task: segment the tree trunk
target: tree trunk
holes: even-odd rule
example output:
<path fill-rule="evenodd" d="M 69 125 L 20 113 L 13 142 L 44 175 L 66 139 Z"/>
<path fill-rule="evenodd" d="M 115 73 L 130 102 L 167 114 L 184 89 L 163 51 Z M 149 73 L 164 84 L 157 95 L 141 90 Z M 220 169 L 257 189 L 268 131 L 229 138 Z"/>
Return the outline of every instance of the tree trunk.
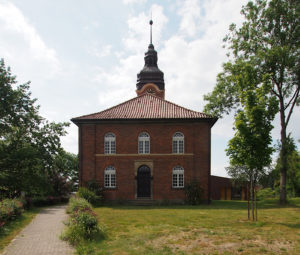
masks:
<path fill-rule="evenodd" d="M 250 220 L 250 193 L 249 182 L 247 185 L 247 193 L 248 207 L 248 220 Z"/>
<path fill-rule="evenodd" d="M 254 221 L 254 200 L 253 185 L 253 178 L 251 175 L 251 205 L 252 217 L 252 221 Z"/>
<path fill-rule="evenodd" d="M 281 147 L 280 156 L 281 160 L 280 179 L 280 204 L 285 204 L 287 203 L 286 186 L 287 166 L 287 160 L 286 141 L 286 130 L 285 115 L 283 101 L 282 103 L 280 99 L 280 110 L 281 130 Z"/>
<path fill-rule="evenodd" d="M 257 193 L 255 185 L 254 188 L 254 193 L 255 207 L 255 221 L 257 221 L 257 195 L 256 197 Z"/>

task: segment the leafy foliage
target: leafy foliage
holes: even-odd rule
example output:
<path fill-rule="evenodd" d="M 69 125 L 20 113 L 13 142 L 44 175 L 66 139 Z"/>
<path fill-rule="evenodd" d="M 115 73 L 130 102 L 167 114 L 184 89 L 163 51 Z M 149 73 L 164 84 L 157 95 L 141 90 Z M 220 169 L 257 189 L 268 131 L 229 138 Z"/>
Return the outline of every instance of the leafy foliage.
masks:
<path fill-rule="evenodd" d="M 70 213 L 70 219 L 65 230 L 62 234 L 62 238 L 69 241 L 71 244 L 75 245 L 85 240 L 90 240 L 98 233 L 102 232 L 98 225 L 97 215 L 93 212 L 91 204 L 88 203 L 88 201 L 82 198 L 71 198 L 66 212 Z"/>
<path fill-rule="evenodd" d="M 5 197 L 18 197 L 23 190 L 28 195 L 61 195 L 67 191 L 64 188 L 65 183 L 62 179 L 64 176 L 59 167 L 58 160 L 59 156 L 67 157 L 67 153 L 63 152 L 60 142 L 60 136 L 67 134 L 65 128 L 69 123 L 59 123 L 49 122 L 39 115 L 39 106 L 35 105 L 37 99 L 31 99 L 31 94 L 29 90 L 29 82 L 22 85 L 16 85 L 16 78 L 11 73 L 10 69 L 5 67 L 4 60 L 0 60 L 0 65 L 0 186 L 1 194 Z"/>
<path fill-rule="evenodd" d="M 74 197 L 70 198 L 67 209 L 67 213 L 72 213 L 78 211 L 83 211 L 87 210 L 92 209 L 92 206 L 86 199 L 77 197 Z"/>
<path fill-rule="evenodd" d="M 243 7 L 241 12 L 245 19 L 243 25 L 238 29 L 234 23 L 230 27 L 230 32 L 224 39 L 229 51 L 228 53 L 229 61 L 223 65 L 223 71 L 217 76 L 217 83 L 212 93 L 208 94 L 203 98 L 209 102 L 205 107 L 204 111 L 220 117 L 224 114 L 228 114 L 234 108 L 237 113 L 241 106 L 241 97 L 239 97 L 239 79 L 236 79 L 236 75 L 240 72 L 240 66 L 251 65 L 257 81 L 255 85 L 260 88 L 267 77 L 271 85 L 266 93 L 277 98 L 278 107 L 278 111 L 280 115 L 281 131 L 281 143 L 282 147 L 281 154 L 281 193 L 280 200 L 284 203 L 286 199 L 285 187 L 286 183 L 287 163 L 286 140 L 286 129 L 290 120 L 293 110 L 300 102 L 299 94 L 300 86 L 300 51 L 300 2 L 296 0 L 258 0 L 254 1 L 249 1 L 247 5 Z"/>
<path fill-rule="evenodd" d="M 4 199 L 4 200 L 0 202 L 0 227 L 1 227 L 8 221 L 16 219 L 16 217 L 17 217 L 23 213 L 23 208 L 24 208 L 23 204 L 20 200 L 16 199 Z"/>
<path fill-rule="evenodd" d="M 96 204 L 99 205 L 102 203 L 103 203 L 104 199 L 104 188 L 100 186 L 99 182 L 95 180 L 91 180 L 87 182 L 87 188 L 91 191 L 93 191 L 96 195 L 97 196 L 96 199 Z"/>
<path fill-rule="evenodd" d="M 288 134 L 287 141 L 287 160 L 288 166 L 287 177 L 287 194 L 291 197 L 300 196 L 300 153 L 297 149 L 294 139 Z M 263 178 L 261 183 L 265 187 L 269 187 L 275 190 L 279 189 L 280 178 L 281 160 L 281 156 L 279 153 L 275 166 L 272 167 L 270 172 L 266 174 Z M 279 146 L 278 150 L 281 151 L 281 147 Z"/>
<path fill-rule="evenodd" d="M 277 101 L 275 97 L 268 94 L 271 85 L 268 74 L 265 76 L 261 84 L 259 84 L 261 81 L 252 65 L 244 62 L 238 62 L 234 68 L 238 70 L 232 78 L 237 81 L 237 96 L 241 104 L 241 108 L 235 116 L 235 132 L 234 137 L 228 142 L 227 154 L 230 158 L 230 163 L 234 168 L 228 168 L 229 172 L 234 174 L 233 178 L 240 177 L 247 180 L 251 187 L 251 192 L 252 206 L 255 201 L 255 187 L 259 179 L 265 171 L 265 167 L 271 163 L 271 156 L 273 149 L 271 146 L 272 139 L 271 135 L 272 123 L 278 108 Z M 253 212 L 254 206 L 251 207 Z M 241 173 L 237 173 L 240 169 Z M 254 212 L 253 217 L 254 220 Z"/>
<path fill-rule="evenodd" d="M 89 203 L 94 204 L 100 199 L 95 193 L 96 192 L 92 191 L 85 187 L 80 187 L 78 190 L 77 194 L 79 198 L 80 197 L 86 199 Z"/>
<path fill-rule="evenodd" d="M 184 189 L 185 191 L 186 199 L 186 203 L 192 205 L 199 205 L 203 200 L 203 190 L 200 185 L 199 182 L 195 181 L 191 181 L 190 183 L 186 184 Z"/>
<path fill-rule="evenodd" d="M 270 189 L 272 188 L 263 188 L 265 189 L 260 189 L 257 193 L 257 200 L 262 200 L 271 199 L 276 197 L 276 193 L 275 190 Z"/>

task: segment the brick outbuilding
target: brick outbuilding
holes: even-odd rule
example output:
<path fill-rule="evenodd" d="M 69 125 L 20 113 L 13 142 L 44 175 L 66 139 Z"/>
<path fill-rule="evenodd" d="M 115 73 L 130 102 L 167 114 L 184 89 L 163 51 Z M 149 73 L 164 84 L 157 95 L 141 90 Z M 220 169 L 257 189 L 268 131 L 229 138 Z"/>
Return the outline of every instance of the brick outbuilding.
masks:
<path fill-rule="evenodd" d="M 187 109 L 165 100 L 165 87 L 163 73 L 157 66 L 157 54 L 151 42 L 145 55 L 145 66 L 138 75 L 136 89 L 137 97 L 103 111 L 71 119 L 79 127 L 79 179 L 80 185 L 84 185 L 91 180 L 95 180 L 105 188 L 105 199 L 120 201 L 144 200 L 159 201 L 166 200 L 176 202 L 181 202 L 185 200 L 184 186 L 193 180 L 197 180 L 204 191 L 204 199 L 210 201 L 211 151 L 211 129 L 217 119 L 205 114 Z"/>

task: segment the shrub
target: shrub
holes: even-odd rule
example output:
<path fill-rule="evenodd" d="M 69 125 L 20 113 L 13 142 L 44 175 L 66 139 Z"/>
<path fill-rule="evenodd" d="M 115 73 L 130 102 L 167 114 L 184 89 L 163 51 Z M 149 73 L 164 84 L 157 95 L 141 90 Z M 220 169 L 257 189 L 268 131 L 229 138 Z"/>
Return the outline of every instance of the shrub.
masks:
<path fill-rule="evenodd" d="M 94 235 L 100 232 L 100 228 L 99 228 L 96 214 L 93 212 L 92 207 L 88 202 L 88 201 L 82 198 L 71 198 L 66 212 L 70 213 L 70 219 L 65 230 L 62 235 L 62 239 L 67 240 L 72 244 L 77 244 L 84 240 L 88 240 L 92 239 Z"/>
<path fill-rule="evenodd" d="M 10 220 L 14 220 L 17 217 L 22 214 L 24 210 L 23 207 L 23 203 L 18 199 L 4 199 L 0 204 L 0 226 L 3 226 L 6 222 Z"/>
<path fill-rule="evenodd" d="M 274 189 L 273 191 L 271 188 L 266 188 L 258 190 L 257 195 L 257 200 L 263 200 L 267 199 L 274 198 L 276 197 L 276 193 Z"/>
<path fill-rule="evenodd" d="M 80 197 L 85 199 L 89 202 L 93 204 L 95 204 L 97 202 L 98 198 L 96 194 L 92 191 L 84 187 L 80 187 L 78 190 L 77 195 Z"/>
<path fill-rule="evenodd" d="M 77 211 L 93 210 L 91 205 L 88 201 L 83 198 L 76 197 L 72 197 L 69 201 L 69 203 L 67 209 L 67 213 L 73 213 Z"/>
<path fill-rule="evenodd" d="M 89 239 L 91 238 L 93 234 L 97 233 L 98 229 L 98 221 L 96 215 L 91 211 L 88 210 L 84 211 L 78 211 L 73 214 L 71 218 L 71 219 L 73 222 L 73 224 L 80 226 L 80 227 L 83 231 L 82 234 L 85 239 Z"/>
<path fill-rule="evenodd" d="M 91 180 L 87 182 L 87 187 L 89 190 L 94 192 L 98 198 L 98 200 L 102 202 L 104 198 L 104 188 L 100 186 L 98 182 L 95 180 Z"/>
<path fill-rule="evenodd" d="M 198 182 L 197 181 L 193 181 L 186 185 L 185 184 L 185 189 L 184 187 L 186 198 L 186 203 L 192 205 L 197 205 L 201 203 L 203 199 L 203 191 Z"/>

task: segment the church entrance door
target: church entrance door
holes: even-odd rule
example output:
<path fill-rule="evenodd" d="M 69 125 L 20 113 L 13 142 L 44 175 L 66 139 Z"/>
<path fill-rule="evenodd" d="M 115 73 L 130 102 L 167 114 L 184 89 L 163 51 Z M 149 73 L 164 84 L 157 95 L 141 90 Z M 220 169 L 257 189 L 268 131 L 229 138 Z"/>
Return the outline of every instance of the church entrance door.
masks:
<path fill-rule="evenodd" d="M 150 169 L 148 166 L 144 165 L 138 168 L 137 177 L 137 197 L 142 198 L 140 197 L 146 198 L 151 197 L 151 174 Z"/>

